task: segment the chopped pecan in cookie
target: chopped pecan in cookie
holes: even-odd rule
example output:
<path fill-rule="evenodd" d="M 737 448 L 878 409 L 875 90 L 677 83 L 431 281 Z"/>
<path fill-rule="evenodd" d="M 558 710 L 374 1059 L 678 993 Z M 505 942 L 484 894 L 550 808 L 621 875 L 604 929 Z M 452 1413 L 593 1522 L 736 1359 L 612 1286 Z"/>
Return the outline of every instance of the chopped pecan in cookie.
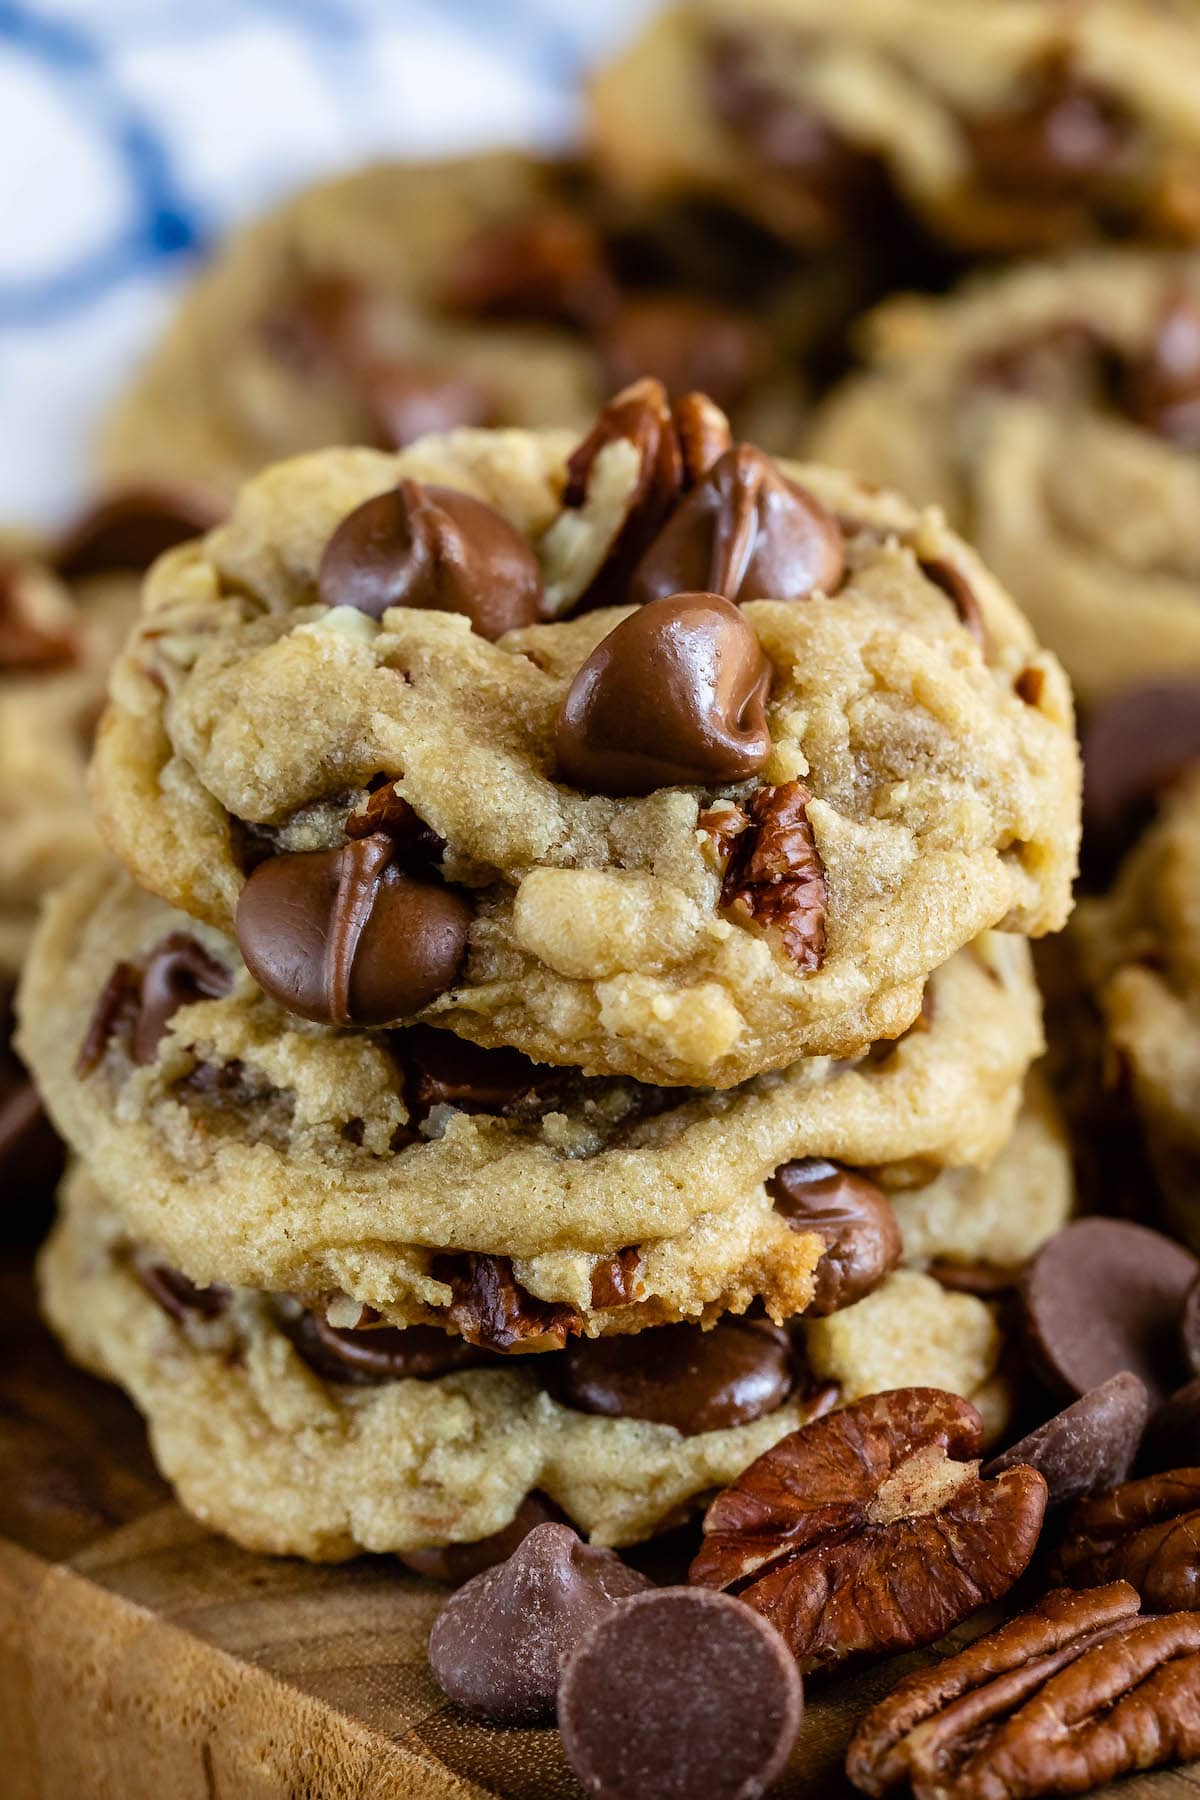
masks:
<path fill-rule="evenodd" d="M 812 795 L 798 779 L 777 787 L 760 788 L 746 801 L 746 826 L 733 842 L 722 888 L 721 907 L 738 919 L 777 931 L 789 956 L 801 971 L 819 968 L 824 954 L 828 893 L 825 873 L 806 811 Z"/>
<path fill-rule="evenodd" d="M 885 1654 L 927 1643 L 1008 1590 L 1027 1566 L 1036 1547 L 1046 1501 L 1046 1483 L 1030 1468 L 1011 1469 L 993 1482 L 980 1479 L 977 1458 L 983 1426 L 970 1403 L 941 1390 L 913 1388 L 873 1395 L 791 1434 L 753 1463 L 711 1506 L 704 1521 L 705 1541 L 689 1575 L 692 1582 L 732 1591 L 779 1626 L 803 1670 L 824 1669 L 853 1656 Z"/>
<path fill-rule="evenodd" d="M 544 1302 L 527 1292 L 515 1279 L 510 1258 L 467 1252 L 435 1256 L 432 1271 L 434 1278 L 450 1286 L 453 1297 L 447 1311 L 450 1321 L 468 1342 L 484 1349 L 513 1353 L 561 1349 L 569 1337 L 582 1330 L 583 1319 L 569 1304 Z"/>

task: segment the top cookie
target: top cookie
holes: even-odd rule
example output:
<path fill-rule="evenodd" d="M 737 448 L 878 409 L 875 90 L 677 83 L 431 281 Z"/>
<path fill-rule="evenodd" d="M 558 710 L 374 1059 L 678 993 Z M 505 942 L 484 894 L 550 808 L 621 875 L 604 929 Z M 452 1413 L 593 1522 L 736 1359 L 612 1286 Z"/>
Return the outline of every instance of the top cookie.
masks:
<path fill-rule="evenodd" d="M 1045 641 L 1061 656 L 1085 707 L 1118 688 L 1150 676 L 1200 670 L 1200 559 L 1195 530 L 1200 490 L 1200 256 L 1113 250 L 1025 268 L 974 283 L 950 301 L 903 300 L 881 310 L 872 324 L 875 369 L 849 382 L 828 404 L 814 434 L 812 453 L 942 506 L 1016 595 Z"/>
<path fill-rule="evenodd" d="M 775 447 L 793 449 L 805 400 L 802 362 L 864 297 L 841 271 L 806 271 L 765 237 L 669 208 L 636 212 L 617 204 L 573 165 L 507 152 L 422 164 L 380 164 L 310 187 L 230 241 L 187 295 L 175 319 L 104 427 L 97 458 L 109 480 L 171 476 L 204 482 L 227 494 L 268 462 L 337 443 L 398 448 L 419 436 L 460 426 L 583 426 L 609 392 L 646 372 L 660 376 L 674 392 L 703 387 L 735 412 L 740 430 Z"/>
<path fill-rule="evenodd" d="M 1029 250 L 1112 236 L 1194 241 L 1200 231 L 1200 42 L 1192 18 L 1161 0 L 1006 0 L 1004 5 L 972 6 L 954 0 L 715 0 L 697 0 L 662 15 L 593 84 L 592 129 L 600 160 L 610 175 L 642 195 L 703 195 L 741 208 L 788 239 L 808 244 L 851 240 L 895 199 L 947 245 L 974 250 Z"/>
<path fill-rule="evenodd" d="M 826 469 L 777 466 L 748 446 L 730 447 L 722 416 L 697 398 L 672 415 L 657 384 L 643 382 L 613 402 L 580 448 L 561 434 L 459 431 L 398 454 L 336 450 L 273 468 L 245 488 L 228 525 L 160 562 L 147 584 L 143 619 L 116 670 L 93 777 L 108 840 L 143 886 L 238 937 L 249 969 L 279 1002 L 308 1017 L 372 1027 L 420 1017 L 485 1045 L 510 1044 L 539 1060 L 664 1084 L 729 1085 L 807 1054 L 850 1055 L 912 1022 L 927 975 L 982 930 L 1051 931 L 1068 913 L 1078 837 L 1078 772 L 1068 685 L 1002 590 L 941 520 Z"/>

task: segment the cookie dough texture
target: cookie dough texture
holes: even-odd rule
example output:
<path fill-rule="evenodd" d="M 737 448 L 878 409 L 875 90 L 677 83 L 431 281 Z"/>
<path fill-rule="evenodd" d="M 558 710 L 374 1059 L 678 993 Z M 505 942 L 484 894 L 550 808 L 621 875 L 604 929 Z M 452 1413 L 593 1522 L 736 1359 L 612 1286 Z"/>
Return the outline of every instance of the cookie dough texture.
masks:
<path fill-rule="evenodd" d="M 104 426 L 97 447 L 98 469 L 109 480 L 173 477 L 202 483 L 231 498 L 242 482 L 272 460 L 336 444 L 391 442 L 396 425 L 435 430 L 438 409 L 476 405 L 473 422 L 522 427 L 585 426 L 608 394 L 646 369 L 624 367 L 631 353 L 695 333 L 697 354 L 731 373 L 730 356 L 744 371 L 732 370 L 743 428 L 789 449 L 796 443 L 806 398 L 798 368 L 811 332 L 825 329 L 831 305 L 844 303 L 829 283 L 785 279 L 767 323 L 762 306 L 753 325 L 726 307 L 706 327 L 696 289 L 711 265 L 728 298 L 739 298 L 729 250 L 720 241 L 695 243 L 698 221 L 680 243 L 681 221 L 631 219 L 629 228 L 651 238 L 669 294 L 671 260 L 679 249 L 689 296 L 654 329 L 623 326 L 622 302 L 597 260 L 613 220 L 578 170 L 507 151 L 433 163 L 380 164 L 307 188 L 227 243 L 189 291 L 169 328 Z M 484 303 L 477 313 L 453 298 L 469 262 L 478 267 Z M 539 222 L 547 233 L 545 269 L 529 266 Z M 499 306 L 485 304 L 489 270 Z"/>
<path fill-rule="evenodd" d="M 1038 633 L 1062 659 L 1085 707 L 1128 682 L 1200 668 L 1200 560 L 1194 524 L 1200 504 L 1200 468 L 1193 449 L 1158 432 L 1126 406 L 1130 373 L 1149 366 L 1174 311 L 1186 342 L 1190 310 L 1200 307 L 1200 258 L 1186 254 L 1108 251 L 1032 266 L 977 280 L 949 300 L 903 300 L 881 309 L 870 325 L 873 365 L 832 397 L 815 429 L 811 453 L 942 507 L 1021 602 Z M 1183 382 L 1195 379 L 1195 361 L 1184 352 Z"/>
<path fill-rule="evenodd" d="M 1194 1248 L 1200 1246 L 1200 1218 L 1196 1172 L 1200 1164 L 1200 775 L 1190 774 L 1166 798 L 1159 817 L 1130 852 L 1109 895 L 1082 900 L 1071 935 L 1102 1016 L 1107 1064 L 1127 1080 L 1175 1226 Z"/>
<path fill-rule="evenodd" d="M 393 1151 L 409 1122 L 403 1080 L 404 1034 L 337 1031 L 288 1016 L 253 985 L 229 940 L 176 914 L 105 865 L 85 872 L 50 904 L 29 962 L 21 996 L 21 1042 L 56 1120 L 135 1237 L 152 1243 L 191 1278 L 277 1291 L 345 1294 L 400 1324 L 438 1317 L 451 1293 L 430 1271 L 435 1250 L 470 1250 L 513 1257 L 516 1279 L 538 1298 L 574 1304 L 595 1332 L 743 1309 L 758 1296 L 781 1318 L 805 1306 L 818 1245 L 775 1213 L 763 1184 L 785 1161 L 824 1156 L 913 1187 L 950 1165 L 987 1165 L 1010 1135 L 1028 1065 L 1041 1048 L 1040 1006 L 1025 942 L 989 933 L 933 975 L 919 1025 L 852 1065 L 818 1059 L 726 1089 L 661 1095 L 624 1080 L 585 1084 L 535 1120 L 435 1107 L 417 1141 Z M 136 1066 L 118 1035 L 93 1073 L 79 1077 L 75 1057 L 115 964 L 141 965 L 164 936 L 189 929 L 235 978 L 230 995 L 179 1008 L 150 1065 Z M 634 1245 L 640 1250 L 637 1303 L 599 1312 L 591 1305 L 591 1275 L 603 1259 Z"/>
<path fill-rule="evenodd" d="M 36 664 L 7 661 L 4 643 L 0 643 L 0 843 L 0 986 L 9 986 L 17 974 L 42 899 L 100 848 L 88 801 L 87 772 L 92 733 L 104 703 L 108 668 L 137 614 L 138 578 L 122 571 L 66 582 L 53 571 L 32 540 L 0 533 L 0 585 L 20 599 L 0 599 L 0 610 L 13 609 L 44 642 L 61 644 L 63 653 Z"/>
<path fill-rule="evenodd" d="M 477 1371 L 365 1389 L 329 1385 L 302 1363 L 259 1295 L 239 1291 L 228 1314 L 209 1326 L 178 1325 L 149 1298 L 132 1272 L 124 1231 L 85 1175 L 75 1172 L 64 1187 L 60 1222 L 40 1261 L 40 1282 L 45 1313 L 75 1359 L 124 1387 L 146 1417 L 157 1462 L 192 1514 L 252 1550 L 329 1560 L 478 1539 L 505 1526 L 531 1487 L 548 1494 L 597 1543 L 624 1545 L 649 1535 L 681 1506 L 734 1479 L 750 1461 L 805 1419 L 804 1402 L 795 1400 L 748 1426 L 686 1438 L 665 1426 L 574 1413 L 552 1402 L 528 1370 Z M 991 1372 L 997 1347 L 989 1308 L 968 1296 L 946 1295 L 920 1275 L 923 1326 L 938 1337 L 939 1349 L 890 1358 L 889 1373 L 906 1383 L 936 1362 L 940 1382 L 989 1404 L 976 1378 Z M 841 1364 L 852 1381 L 857 1364 L 844 1348 Z"/>
<path fill-rule="evenodd" d="M 462 430 L 397 455 L 338 450 L 280 465 L 246 486 L 227 527 L 159 562 L 147 583 L 143 618 L 116 670 L 93 777 L 106 838 L 139 881 L 189 913 L 228 932 L 243 879 L 238 845 L 248 825 L 276 851 L 340 844 L 347 814 L 381 772 L 448 844 L 443 872 L 471 892 L 476 911 L 462 977 L 422 1015 L 484 1045 L 512 1044 L 537 1059 L 658 1082 L 726 1086 L 804 1055 L 851 1055 L 912 1022 L 927 975 L 988 927 L 1035 934 L 1059 927 L 1069 907 L 1078 833 L 1078 772 L 1068 685 L 1001 588 L 941 520 L 821 467 L 784 466 L 849 525 L 847 577 L 837 593 L 796 603 L 750 601 L 743 609 L 772 665 L 770 784 L 802 777 L 813 794 L 807 812 L 829 887 L 827 942 L 821 968 L 802 974 L 777 942 L 719 914 L 721 868 L 697 815 L 714 795 L 677 787 L 629 800 L 582 794 L 555 780 L 553 726 L 574 670 L 626 613 L 614 607 L 484 641 L 458 615 L 394 608 L 379 623 L 313 599 L 321 548 L 350 509 L 405 476 L 458 487 L 488 501 L 532 539 L 551 591 L 576 593 L 603 556 L 611 521 L 560 507 L 568 436 Z M 605 454 L 610 509 L 636 480 L 637 457 L 622 439 Z M 980 614 L 986 655 L 945 592 L 947 571 L 967 584 Z"/>
<path fill-rule="evenodd" d="M 977 251 L 1025 251 L 1113 236 L 1193 241 L 1200 226 L 1200 112 L 1195 103 L 1200 53 L 1193 19 L 1150 0 L 1006 0 L 1003 5 L 969 6 L 956 0 L 756 0 L 698 0 L 660 14 L 592 83 L 591 138 L 610 178 L 639 195 L 700 197 L 744 210 L 786 239 L 807 243 L 851 238 L 877 208 L 881 188 L 951 247 Z"/>

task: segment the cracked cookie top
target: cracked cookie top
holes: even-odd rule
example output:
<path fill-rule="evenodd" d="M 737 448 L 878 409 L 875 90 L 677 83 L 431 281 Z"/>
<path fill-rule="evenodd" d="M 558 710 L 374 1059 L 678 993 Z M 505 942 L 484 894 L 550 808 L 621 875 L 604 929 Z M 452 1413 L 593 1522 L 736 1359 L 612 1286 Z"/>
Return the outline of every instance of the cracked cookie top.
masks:
<path fill-rule="evenodd" d="M 806 1055 L 852 1055 L 913 1022 L 927 975 L 989 927 L 1034 934 L 1059 927 L 1068 911 L 1078 832 L 1078 772 L 1068 685 L 1004 592 L 939 518 L 821 467 L 778 464 L 731 438 L 723 416 L 697 395 L 673 410 L 656 382 L 618 395 L 580 445 L 561 434 L 460 431 L 397 454 L 336 450 L 278 466 L 245 487 L 229 524 L 159 563 L 146 588 L 143 617 L 116 670 L 93 773 L 99 817 L 110 844 L 143 885 L 237 938 L 256 980 L 290 1011 L 343 1026 L 428 1021 L 485 1045 L 512 1045 L 536 1059 L 666 1085 L 728 1086 Z"/>

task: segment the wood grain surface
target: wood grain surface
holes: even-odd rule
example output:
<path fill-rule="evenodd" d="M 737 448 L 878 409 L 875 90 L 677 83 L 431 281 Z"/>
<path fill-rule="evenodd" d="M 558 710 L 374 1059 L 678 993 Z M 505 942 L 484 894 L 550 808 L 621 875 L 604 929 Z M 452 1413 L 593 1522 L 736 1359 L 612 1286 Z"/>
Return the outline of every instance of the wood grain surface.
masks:
<path fill-rule="evenodd" d="M 405 1574 L 386 1557 L 330 1568 L 251 1556 L 210 1533 L 180 1510 L 154 1469 L 138 1417 L 121 1396 L 69 1367 L 36 1319 L 28 1268 L 11 1261 L 0 1267 L 0 1794 L 7 1800 L 445 1800 L 582 1800 L 553 1732 L 500 1731 L 463 1722 L 447 1704 L 430 1678 L 423 1648 L 443 1590 Z M 845 1739 L 863 1708 L 889 1687 L 907 1662 L 809 1691 L 808 1714 L 779 1800 L 838 1800 L 850 1793 L 840 1772 Z M 1199 1800 L 1200 1766 L 1134 1778 L 1105 1791 L 1114 1800 Z"/>

